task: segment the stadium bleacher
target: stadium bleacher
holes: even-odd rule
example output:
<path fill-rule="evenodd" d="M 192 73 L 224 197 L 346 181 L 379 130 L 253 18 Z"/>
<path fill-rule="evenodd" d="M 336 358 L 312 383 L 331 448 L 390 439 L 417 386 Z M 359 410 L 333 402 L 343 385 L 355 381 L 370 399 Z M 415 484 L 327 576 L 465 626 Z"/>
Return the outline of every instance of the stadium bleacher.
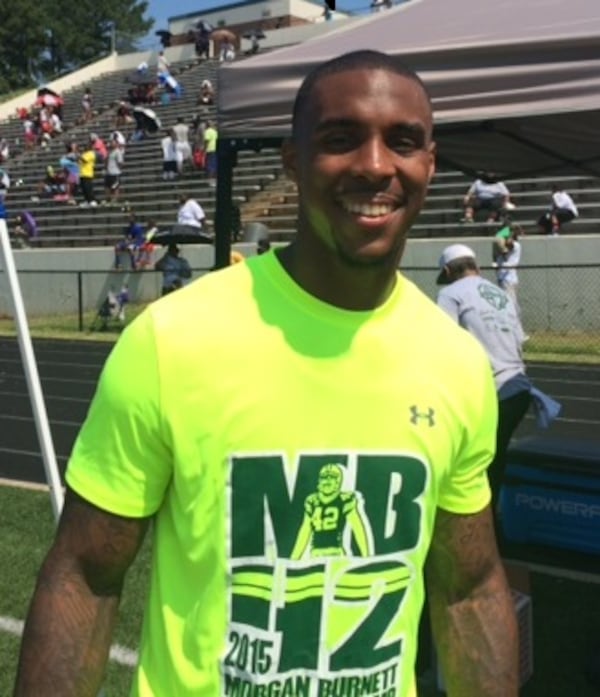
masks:
<path fill-rule="evenodd" d="M 13 146 L 13 155 L 5 166 L 13 183 L 6 200 L 10 219 L 24 210 L 30 210 L 37 220 L 40 236 L 33 242 L 37 247 L 111 245 L 120 238 L 127 221 L 128 210 L 133 210 L 142 222 L 153 219 L 161 229 L 175 223 L 180 191 L 189 191 L 204 208 L 210 225 L 214 219 L 215 193 L 201 172 L 188 170 L 184 177 L 174 182 L 164 182 L 161 177 L 162 168 L 161 133 L 154 134 L 139 142 L 128 143 L 122 177 L 120 207 L 81 208 L 45 199 L 34 201 L 38 182 L 42 179 L 47 165 L 56 166 L 68 139 L 84 144 L 90 132 L 95 132 L 105 139 L 114 128 L 115 104 L 127 95 L 129 69 L 100 76 L 64 93 L 64 134 L 50 142 L 50 147 L 18 152 Z M 274 241 L 289 240 L 295 232 L 297 212 L 297 196 L 294 185 L 285 178 L 277 149 L 258 152 L 241 152 L 234 172 L 233 203 L 240 207 L 242 224 L 257 222 L 267 225 Z M 426 205 L 412 230 L 412 237 L 453 237 L 493 234 L 496 226 L 483 223 L 461 224 L 462 200 L 472 178 L 458 171 L 439 171 L 433 180 Z M 195 104 L 202 80 L 209 78 L 218 91 L 217 61 L 190 61 L 174 64 L 171 71 L 183 88 L 183 94 L 169 103 L 152 105 L 164 127 L 173 126 L 180 115 L 188 124 L 200 108 Z M 511 216 L 528 233 L 536 233 L 535 221 L 548 205 L 553 177 L 538 176 L 525 179 L 506 180 L 517 208 Z M 560 177 L 561 182 L 573 197 L 580 210 L 580 217 L 569 224 L 567 229 L 579 233 L 594 233 L 600 229 L 600 181 L 595 176 Z M 97 113 L 92 121 L 84 125 L 77 124 L 81 111 L 81 98 L 86 87 L 91 88 Z M 22 142 L 22 125 L 16 117 L 0 124 L 0 134 L 12 143 Z M 100 200 L 103 196 L 102 166 L 96 166 L 95 194 Z M 134 129 L 132 125 L 120 129 L 128 137 Z M 215 115 L 215 107 L 210 107 L 204 119 Z"/>

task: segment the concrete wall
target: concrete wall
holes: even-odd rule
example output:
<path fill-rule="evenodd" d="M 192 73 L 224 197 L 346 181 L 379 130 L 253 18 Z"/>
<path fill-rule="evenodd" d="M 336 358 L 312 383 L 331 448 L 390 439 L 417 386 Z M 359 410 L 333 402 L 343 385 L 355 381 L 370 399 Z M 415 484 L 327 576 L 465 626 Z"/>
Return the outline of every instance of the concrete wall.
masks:
<path fill-rule="evenodd" d="M 323 10 L 323 5 L 316 2 L 310 2 L 306 0 L 262 0 L 264 1 L 235 6 L 225 3 L 221 9 L 210 11 L 200 11 L 172 17 L 169 20 L 169 30 L 175 35 L 184 33 L 193 28 L 198 20 L 203 19 L 217 28 L 221 20 L 225 27 L 235 27 L 235 25 L 252 22 L 259 26 L 263 21 L 273 18 L 290 16 L 303 19 L 310 22 L 320 21 Z"/>
<path fill-rule="evenodd" d="M 530 330 L 565 330 L 600 331 L 600 235 L 586 236 L 572 236 L 554 238 L 536 237 L 524 238 L 519 295 L 525 325 Z M 78 312 L 78 290 L 77 271 L 81 271 L 83 309 L 97 308 L 111 287 L 117 290 L 127 282 L 133 301 L 147 302 L 160 296 L 161 275 L 155 272 L 115 272 L 111 270 L 114 260 L 111 248 L 88 249 L 25 250 L 13 252 L 26 309 L 30 316 Z M 409 240 L 402 264 L 407 276 L 433 299 L 437 293 L 435 282 L 437 263 L 442 250 L 451 240 Z M 214 249 L 208 245 L 185 246 L 183 253 L 194 269 L 194 277 L 199 277 L 214 264 Z M 491 240 L 487 238 L 472 238 L 463 241 L 472 246 L 482 266 L 489 266 L 491 262 Z M 5 273 L 0 268 L 0 315 L 12 314 Z M 255 245 L 235 245 L 246 257 L 254 253 Z M 570 265 L 594 264 L 592 268 L 569 268 Z M 484 268 L 484 275 L 493 280 L 493 270 Z M 554 264 L 564 267 L 556 269 L 534 268 Z"/>
<path fill-rule="evenodd" d="M 265 39 L 260 41 L 260 45 L 261 49 L 271 49 L 298 44 L 311 39 L 324 35 L 349 23 L 357 21 L 357 18 L 348 18 L 341 16 L 337 16 L 334 21 L 316 21 L 312 23 L 304 25 L 292 26 L 270 31 L 265 31 Z M 251 46 L 251 41 L 242 38 L 241 45 L 241 51 L 248 50 Z"/>
<path fill-rule="evenodd" d="M 148 302 L 160 296 L 162 274 L 155 272 L 113 271 L 114 253 L 110 247 L 85 249 L 14 250 L 14 258 L 26 311 L 31 316 L 77 313 L 78 309 L 79 287 L 78 271 L 81 272 L 83 310 L 98 308 L 110 288 L 118 291 L 125 282 L 129 287 L 131 299 L 136 302 Z M 194 277 L 201 275 L 214 264 L 214 251 L 212 246 L 190 245 L 185 248 L 184 255 L 194 270 Z M 4 271 L 0 268 L 0 315 L 12 315 L 8 284 Z M 159 248 L 153 253 L 156 260 L 163 250 Z M 126 270 L 126 259 L 122 259 Z"/>

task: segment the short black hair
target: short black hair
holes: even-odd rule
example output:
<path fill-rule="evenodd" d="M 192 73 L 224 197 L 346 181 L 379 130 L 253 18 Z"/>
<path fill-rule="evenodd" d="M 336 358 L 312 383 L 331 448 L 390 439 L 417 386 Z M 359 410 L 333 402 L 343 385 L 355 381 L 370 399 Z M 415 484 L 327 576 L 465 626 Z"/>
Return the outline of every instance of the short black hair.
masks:
<path fill-rule="evenodd" d="M 401 61 L 398 57 L 377 51 L 364 49 L 342 54 L 319 65 L 306 75 L 298 90 L 294 103 L 292 115 L 292 140 L 297 141 L 299 133 L 301 120 L 316 85 L 323 77 L 357 69 L 383 70 L 397 74 L 413 81 L 421 87 L 431 108 L 431 98 L 427 88 L 416 72 Z"/>
<path fill-rule="evenodd" d="M 478 271 L 478 267 L 476 259 L 472 257 L 461 257 L 452 261 L 447 264 L 448 272 L 448 276 L 454 279 L 460 278 L 468 271 Z"/>

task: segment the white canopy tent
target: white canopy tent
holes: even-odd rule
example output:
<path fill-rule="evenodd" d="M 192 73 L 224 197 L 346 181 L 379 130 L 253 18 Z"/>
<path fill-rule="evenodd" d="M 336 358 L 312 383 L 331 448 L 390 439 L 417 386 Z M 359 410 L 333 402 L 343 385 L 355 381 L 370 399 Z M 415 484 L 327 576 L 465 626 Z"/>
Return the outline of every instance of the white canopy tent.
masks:
<path fill-rule="evenodd" d="M 286 137 L 291 131 L 291 108 L 299 83 L 310 69 L 334 56 L 356 49 L 376 49 L 399 56 L 419 73 L 432 94 L 435 113 L 436 133 L 442 160 L 466 171 L 491 168 L 509 178 L 520 173 L 582 171 L 600 174 L 600 5 L 589 0 L 499 0 L 483 3 L 476 0 L 412 0 L 389 10 L 380 12 L 315 39 L 223 67 L 219 74 L 218 114 L 220 138 L 259 138 Z"/>
<path fill-rule="evenodd" d="M 485 169 L 494 170 L 506 179 L 535 174 L 555 175 L 577 173 L 600 176 L 600 5 L 592 0 L 443 0 L 410 0 L 394 8 L 351 23 L 313 40 L 224 66 L 219 72 L 218 109 L 219 137 L 219 174 L 216 225 L 217 231 L 216 266 L 228 264 L 231 197 L 231 174 L 237 150 L 273 144 L 290 134 L 292 103 L 302 79 L 313 67 L 333 57 L 356 49 L 376 49 L 398 56 L 419 73 L 432 95 L 439 164 L 471 173 Z"/>

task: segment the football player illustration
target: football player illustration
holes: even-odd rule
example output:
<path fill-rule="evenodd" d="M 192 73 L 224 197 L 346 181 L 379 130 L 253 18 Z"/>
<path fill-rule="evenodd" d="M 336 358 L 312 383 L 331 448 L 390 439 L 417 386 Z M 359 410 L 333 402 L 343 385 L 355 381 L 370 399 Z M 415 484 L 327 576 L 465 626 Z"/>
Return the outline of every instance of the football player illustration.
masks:
<path fill-rule="evenodd" d="M 342 491 L 343 469 L 339 464 L 326 464 L 319 471 L 317 490 L 306 497 L 304 504 L 304 517 L 290 559 L 301 559 L 310 547 L 310 557 L 333 557 L 346 556 L 350 553 L 344 547 L 344 532 L 349 524 L 360 556 L 367 556 L 369 552 L 367 529 L 356 493 L 351 491 Z"/>

